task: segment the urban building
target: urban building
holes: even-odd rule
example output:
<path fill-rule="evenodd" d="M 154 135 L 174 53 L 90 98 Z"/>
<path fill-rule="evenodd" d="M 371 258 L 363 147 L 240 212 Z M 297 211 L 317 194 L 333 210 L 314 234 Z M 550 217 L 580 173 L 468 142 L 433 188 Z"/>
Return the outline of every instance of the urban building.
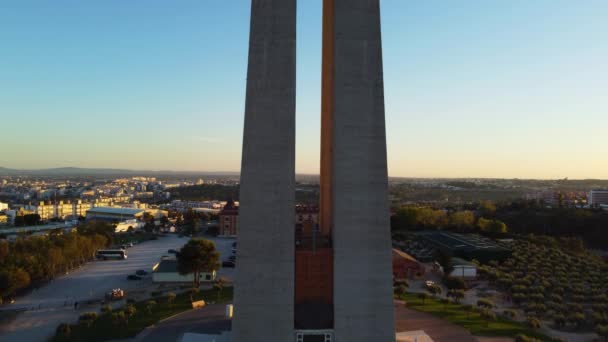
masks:
<path fill-rule="evenodd" d="M 219 213 L 219 236 L 232 237 L 237 236 L 238 228 L 238 206 L 236 206 L 233 200 L 229 200 L 227 203 Z"/>
<path fill-rule="evenodd" d="M 145 210 L 141 209 L 124 208 L 106 207 L 95 207 L 87 210 L 86 215 L 86 220 L 100 220 L 122 222 L 120 221 L 142 219 L 144 215 Z"/>
<path fill-rule="evenodd" d="M 589 192 L 588 201 L 590 206 L 595 207 L 599 207 L 603 205 L 608 205 L 608 189 L 602 189 L 604 190 L 597 189 L 599 190 L 592 190 Z"/>
<path fill-rule="evenodd" d="M 4 212 L 0 212 L 0 226 L 3 226 L 8 225 L 9 221 L 9 217 Z"/>
<path fill-rule="evenodd" d="M 240 193 L 238 246 L 232 338 L 234 342 L 291 341 L 357 342 L 372 341 L 395 341 L 386 150 L 379 1 L 323 0 L 322 104 L 321 123 L 321 168 L 319 224 L 311 229 L 295 232 L 288 228 L 296 225 L 295 200 L 295 96 L 296 0 L 253 0 L 252 5 Z"/>
<path fill-rule="evenodd" d="M 9 207 L 7 203 L 0 202 L 0 211 L 5 211 L 9 209 Z"/>

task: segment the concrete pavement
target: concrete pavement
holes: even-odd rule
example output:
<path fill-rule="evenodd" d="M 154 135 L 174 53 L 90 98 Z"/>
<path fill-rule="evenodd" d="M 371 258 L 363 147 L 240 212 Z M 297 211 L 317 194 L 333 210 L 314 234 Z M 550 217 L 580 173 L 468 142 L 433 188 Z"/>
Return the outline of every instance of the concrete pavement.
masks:
<path fill-rule="evenodd" d="M 180 238 L 171 234 L 164 237 L 137 245 L 127 250 L 128 256 L 127 260 L 105 261 L 96 261 L 88 263 L 64 276 L 57 278 L 43 287 L 23 297 L 18 299 L 16 303 L 5 308 L 26 308 L 27 310 L 16 317 L 13 321 L 4 323 L 0 328 L 0 341 L 44 341 L 53 334 L 59 324 L 65 322 L 75 322 L 80 313 L 99 310 L 99 304 L 88 306 L 84 303 L 90 299 L 101 299 L 106 292 L 114 288 L 121 288 L 132 293 L 142 289 L 151 283 L 149 278 L 141 281 L 130 281 L 126 280 L 127 275 L 132 274 L 139 269 L 151 271 L 153 265 L 158 262 L 161 256 L 167 254 L 168 249 L 178 249 L 188 241 L 187 237 Z M 231 253 L 231 245 L 234 240 L 212 238 L 224 260 Z M 234 269 L 220 270 L 219 275 L 231 280 L 233 276 Z M 80 301 L 79 310 L 74 310 L 73 301 Z"/>

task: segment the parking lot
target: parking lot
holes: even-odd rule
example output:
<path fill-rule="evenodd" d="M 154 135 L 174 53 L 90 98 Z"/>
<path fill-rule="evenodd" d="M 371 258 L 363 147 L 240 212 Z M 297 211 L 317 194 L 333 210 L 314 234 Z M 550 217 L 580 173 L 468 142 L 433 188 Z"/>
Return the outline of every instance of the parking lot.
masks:
<path fill-rule="evenodd" d="M 164 237 L 137 245 L 127 250 L 128 256 L 127 260 L 97 261 L 88 263 L 82 267 L 54 280 L 43 287 L 32 292 L 24 297 L 18 298 L 11 308 L 23 308 L 28 310 L 18 315 L 16 319 L 10 323 L 0 326 L 0 341 L 44 341 L 54 332 L 58 324 L 77 320 L 79 312 L 96 310 L 98 305 L 93 308 L 87 308 L 85 304 L 87 300 L 103 298 L 105 293 L 114 288 L 121 288 L 127 291 L 135 291 L 149 283 L 149 279 L 137 281 L 130 281 L 126 279 L 127 275 L 132 274 L 137 270 L 142 269 L 150 272 L 154 264 L 170 249 L 179 250 L 189 239 L 185 237 L 181 238 L 171 234 Z M 213 239 L 224 261 L 231 253 L 233 239 Z M 232 281 L 234 269 L 222 269 L 218 274 Z M 76 300 L 80 303 L 79 310 L 74 310 L 73 304 Z"/>

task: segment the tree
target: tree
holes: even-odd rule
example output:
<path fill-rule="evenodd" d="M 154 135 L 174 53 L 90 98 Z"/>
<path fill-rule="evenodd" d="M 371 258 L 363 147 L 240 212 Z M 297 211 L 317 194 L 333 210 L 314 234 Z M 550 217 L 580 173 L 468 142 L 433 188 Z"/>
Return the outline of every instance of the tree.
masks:
<path fill-rule="evenodd" d="M 505 310 L 504 310 L 503 314 L 507 317 L 511 319 L 515 319 L 516 315 L 517 317 L 517 312 L 515 310 L 511 309 L 507 309 Z"/>
<path fill-rule="evenodd" d="M 152 313 L 152 309 L 156 304 L 157 306 L 157 302 L 153 300 L 150 300 L 146 302 L 146 308 L 148 312 L 148 314 L 150 314 Z"/>
<path fill-rule="evenodd" d="M 126 320 L 127 326 L 130 318 L 135 315 L 135 314 L 137 311 L 134 305 L 130 304 L 125 308 L 124 313 Z"/>
<path fill-rule="evenodd" d="M 460 302 L 465 296 L 465 291 L 463 290 L 459 290 L 453 289 L 455 290 L 449 290 L 447 294 L 447 296 L 452 298 L 455 303 L 460 303 Z"/>
<path fill-rule="evenodd" d="M 69 337 L 71 333 L 71 328 L 70 324 L 66 323 L 62 323 L 57 327 L 56 331 L 56 335 L 59 336 L 65 337 Z"/>
<path fill-rule="evenodd" d="M 400 285 L 394 288 L 394 294 L 398 296 L 399 297 L 403 295 L 407 292 L 407 287 L 404 286 L 404 285 Z"/>
<path fill-rule="evenodd" d="M 475 221 L 475 217 L 472 211 L 464 210 L 466 211 L 457 211 L 453 213 L 449 216 L 449 222 L 450 226 L 456 227 L 460 230 L 468 230 L 474 227 Z"/>
<path fill-rule="evenodd" d="M 167 225 L 169 223 L 169 219 L 165 216 L 162 216 L 160 219 L 160 223 L 163 225 Z"/>
<path fill-rule="evenodd" d="M 422 292 L 418 294 L 418 298 L 422 300 L 423 305 L 425 304 L 425 300 L 429 297 L 429 294 L 426 292 Z"/>
<path fill-rule="evenodd" d="M 466 304 L 468 305 L 464 305 L 463 308 L 466 311 L 467 315 L 467 319 L 470 319 L 470 313 L 474 310 L 474 306 L 470 304 Z"/>
<path fill-rule="evenodd" d="M 482 216 L 493 217 L 496 212 L 497 209 L 496 204 L 491 201 L 481 201 L 478 208 Z"/>
<path fill-rule="evenodd" d="M 173 302 L 175 301 L 176 295 L 174 292 L 169 292 L 167 296 L 167 300 L 169 307 L 172 307 Z"/>
<path fill-rule="evenodd" d="M 477 301 L 477 306 L 481 308 L 490 309 L 491 309 L 495 306 L 493 302 L 489 300 L 485 299 L 482 298 Z"/>
<path fill-rule="evenodd" d="M 437 249 L 436 255 L 435 256 L 437 261 L 441 266 L 443 270 L 443 272 L 445 276 L 449 276 L 452 272 L 454 269 L 452 263 L 452 259 L 451 255 L 447 252 L 441 249 Z"/>
<path fill-rule="evenodd" d="M 84 323 L 88 326 L 86 327 L 90 327 L 95 320 L 97 320 L 98 316 L 96 312 L 88 312 L 81 314 L 79 318 L 79 322 Z"/>
<path fill-rule="evenodd" d="M 597 334 L 601 337 L 603 337 L 605 342 L 608 342 L 608 326 L 606 325 L 598 325 L 595 330 Z"/>
<path fill-rule="evenodd" d="M 191 302 L 194 302 L 194 296 L 200 292 L 200 289 L 198 287 L 194 287 L 190 289 L 190 298 Z"/>
<path fill-rule="evenodd" d="M 526 322 L 526 323 L 530 328 L 535 329 L 539 329 L 541 325 L 540 321 L 538 318 L 534 317 L 527 317 Z"/>
<path fill-rule="evenodd" d="M 190 240 L 187 244 L 183 246 L 177 255 L 178 267 L 178 272 L 183 275 L 193 274 L 194 277 L 193 282 L 196 288 L 200 287 L 200 275 L 204 272 L 209 273 L 217 271 L 220 268 L 219 261 L 220 254 L 216 251 L 215 244 L 211 241 L 205 239 L 195 238 Z"/>
<path fill-rule="evenodd" d="M 112 322 L 115 324 L 119 324 L 124 321 L 128 321 L 126 318 L 125 312 L 121 310 L 122 311 L 115 312 L 111 314 L 112 318 Z"/>
<path fill-rule="evenodd" d="M 441 295 L 442 291 L 442 289 L 439 285 L 435 284 L 434 285 L 428 286 L 427 289 L 432 295 L 436 296 Z"/>
<path fill-rule="evenodd" d="M 219 278 L 214 282 L 213 287 L 217 293 L 217 300 L 219 303 L 220 299 L 220 296 L 226 282 L 223 278 Z"/>
<path fill-rule="evenodd" d="M 482 309 L 480 313 L 480 315 L 486 322 L 486 327 L 488 327 L 490 321 L 496 320 L 496 316 L 494 312 L 492 310 L 488 309 Z"/>
<path fill-rule="evenodd" d="M 109 305 L 103 305 L 101 308 L 101 312 L 107 314 L 112 312 L 112 307 Z"/>
<path fill-rule="evenodd" d="M 504 222 L 497 220 L 489 220 L 482 217 L 478 219 L 477 227 L 482 231 L 488 232 L 490 233 L 503 234 L 508 232 L 508 230 L 507 226 Z"/>

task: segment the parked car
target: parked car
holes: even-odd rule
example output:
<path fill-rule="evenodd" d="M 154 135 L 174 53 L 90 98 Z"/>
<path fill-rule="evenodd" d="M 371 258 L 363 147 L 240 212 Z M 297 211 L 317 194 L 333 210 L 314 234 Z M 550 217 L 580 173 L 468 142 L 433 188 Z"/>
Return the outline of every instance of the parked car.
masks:
<path fill-rule="evenodd" d="M 148 275 L 148 272 L 142 269 L 138 270 L 134 273 L 139 276 L 144 276 Z"/>
<path fill-rule="evenodd" d="M 169 249 L 167 253 L 172 254 L 176 254 L 179 252 L 174 249 Z"/>
<path fill-rule="evenodd" d="M 235 255 L 231 255 L 228 259 L 230 261 L 235 261 L 236 260 L 236 256 Z"/>
<path fill-rule="evenodd" d="M 228 260 L 223 262 L 222 263 L 222 267 L 229 268 L 234 268 L 235 266 L 235 261 Z"/>
<path fill-rule="evenodd" d="M 127 278 L 127 280 L 140 280 L 143 278 L 137 275 L 128 275 Z"/>

